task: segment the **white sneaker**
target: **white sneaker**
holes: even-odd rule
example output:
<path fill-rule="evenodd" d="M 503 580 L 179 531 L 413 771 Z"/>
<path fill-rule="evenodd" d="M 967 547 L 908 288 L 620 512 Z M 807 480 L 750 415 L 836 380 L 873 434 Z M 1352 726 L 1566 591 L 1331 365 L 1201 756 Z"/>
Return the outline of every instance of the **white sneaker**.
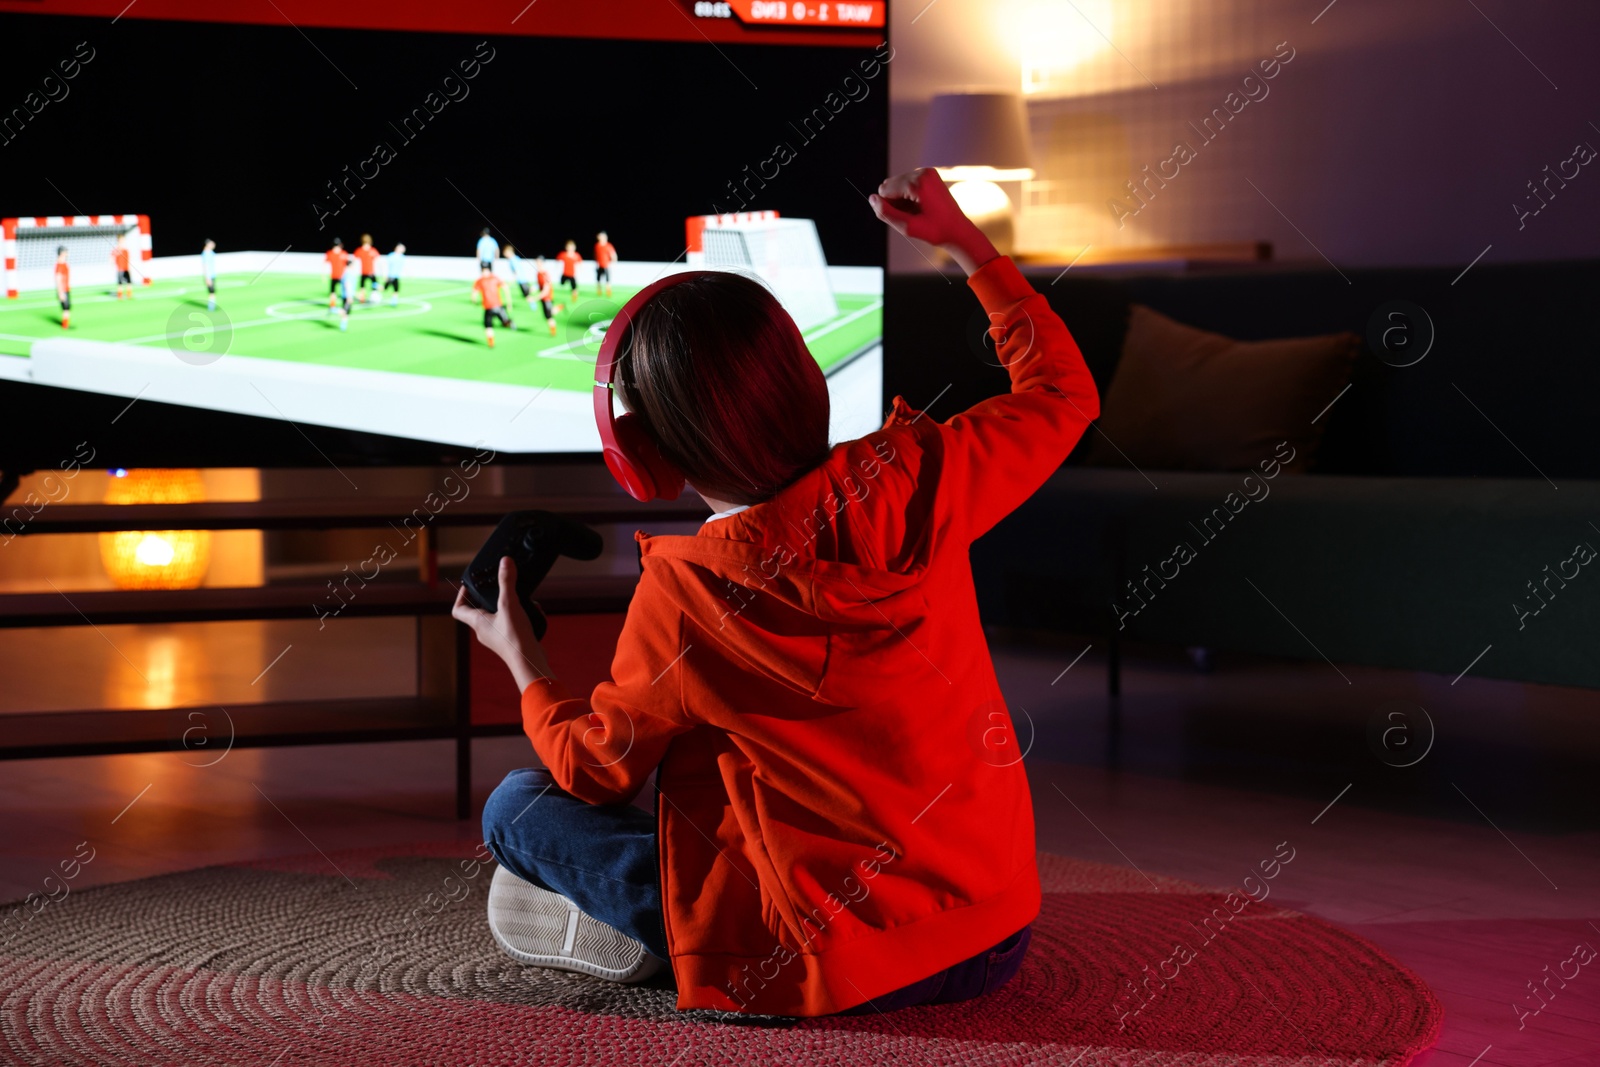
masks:
<path fill-rule="evenodd" d="M 491 931 L 502 951 L 521 963 L 587 974 L 614 982 L 630 984 L 642 981 L 657 972 L 663 964 L 639 942 L 583 912 L 567 898 L 529 883 L 503 867 L 496 867 L 488 895 L 488 918 Z"/>

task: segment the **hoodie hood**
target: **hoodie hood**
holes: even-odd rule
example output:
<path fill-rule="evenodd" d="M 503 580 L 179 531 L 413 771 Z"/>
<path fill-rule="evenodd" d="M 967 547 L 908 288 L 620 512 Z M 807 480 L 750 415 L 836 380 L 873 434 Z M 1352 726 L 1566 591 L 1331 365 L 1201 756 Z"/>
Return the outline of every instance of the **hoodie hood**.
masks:
<path fill-rule="evenodd" d="M 876 442 L 869 438 L 836 447 L 826 462 L 771 499 L 705 525 L 696 535 L 636 535 L 642 567 L 654 570 L 664 589 L 690 620 L 763 674 L 815 692 L 820 684 L 820 666 L 795 643 L 820 639 L 821 659 L 826 659 L 828 633 L 848 635 L 855 650 L 900 642 L 923 623 L 928 605 L 921 589 L 938 539 L 929 507 L 906 478 L 881 460 L 896 453 L 888 426 Z"/>

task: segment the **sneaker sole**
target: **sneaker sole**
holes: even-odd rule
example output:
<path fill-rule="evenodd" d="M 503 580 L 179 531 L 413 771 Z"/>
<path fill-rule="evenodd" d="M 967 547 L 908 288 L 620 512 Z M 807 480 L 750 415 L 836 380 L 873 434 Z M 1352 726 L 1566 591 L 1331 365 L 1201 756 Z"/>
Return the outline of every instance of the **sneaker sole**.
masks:
<path fill-rule="evenodd" d="M 521 963 L 581 973 L 619 983 L 633 983 L 646 979 L 660 968 L 661 962 L 647 952 L 641 943 L 584 913 L 564 897 L 524 881 L 502 867 L 495 868 L 488 896 L 488 922 L 495 941 L 506 954 Z"/>

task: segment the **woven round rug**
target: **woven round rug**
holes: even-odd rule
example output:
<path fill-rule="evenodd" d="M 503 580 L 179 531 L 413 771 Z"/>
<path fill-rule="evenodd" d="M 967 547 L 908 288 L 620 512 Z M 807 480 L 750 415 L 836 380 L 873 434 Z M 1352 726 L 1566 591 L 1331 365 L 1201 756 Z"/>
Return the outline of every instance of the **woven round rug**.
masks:
<path fill-rule="evenodd" d="M 796 1021 L 677 1011 L 667 984 L 631 987 L 515 964 L 496 949 L 483 917 L 491 865 L 472 860 L 470 846 L 425 845 L 318 854 L 276 862 L 218 866 L 83 890 L 36 912 L 0 951 L 0 1062 L 32 1064 L 453 1064 L 642 1064 L 683 1067 L 700 1064 L 1048 1064 L 1063 1067 L 1370 1067 L 1399 1067 L 1433 1043 L 1442 1019 L 1441 1007 L 1420 979 L 1365 940 L 1316 918 L 1176 880 L 1052 855 L 1039 856 L 1045 898 L 1022 973 L 1006 987 L 979 1001 L 877 1014 Z"/>

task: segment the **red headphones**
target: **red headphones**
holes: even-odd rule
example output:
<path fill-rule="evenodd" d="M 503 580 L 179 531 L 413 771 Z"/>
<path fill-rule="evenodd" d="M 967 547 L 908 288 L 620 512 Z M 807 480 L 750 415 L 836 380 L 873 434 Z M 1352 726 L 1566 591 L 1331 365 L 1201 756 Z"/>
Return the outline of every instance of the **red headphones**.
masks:
<path fill-rule="evenodd" d="M 678 283 L 716 272 L 701 270 L 692 270 L 671 275 L 650 284 L 630 299 L 609 324 L 597 358 L 593 394 L 595 418 L 606 465 L 617 482 L 635 499 L 644 502 L 658 498 L 670 500 L 677 498 L 685 484 L 684 474 L 662 455 L 635 414 L 628 412 L 615 414 L 612 403 L 619 352 L 624 351 L 633 317 L 658 293 Z"/>

